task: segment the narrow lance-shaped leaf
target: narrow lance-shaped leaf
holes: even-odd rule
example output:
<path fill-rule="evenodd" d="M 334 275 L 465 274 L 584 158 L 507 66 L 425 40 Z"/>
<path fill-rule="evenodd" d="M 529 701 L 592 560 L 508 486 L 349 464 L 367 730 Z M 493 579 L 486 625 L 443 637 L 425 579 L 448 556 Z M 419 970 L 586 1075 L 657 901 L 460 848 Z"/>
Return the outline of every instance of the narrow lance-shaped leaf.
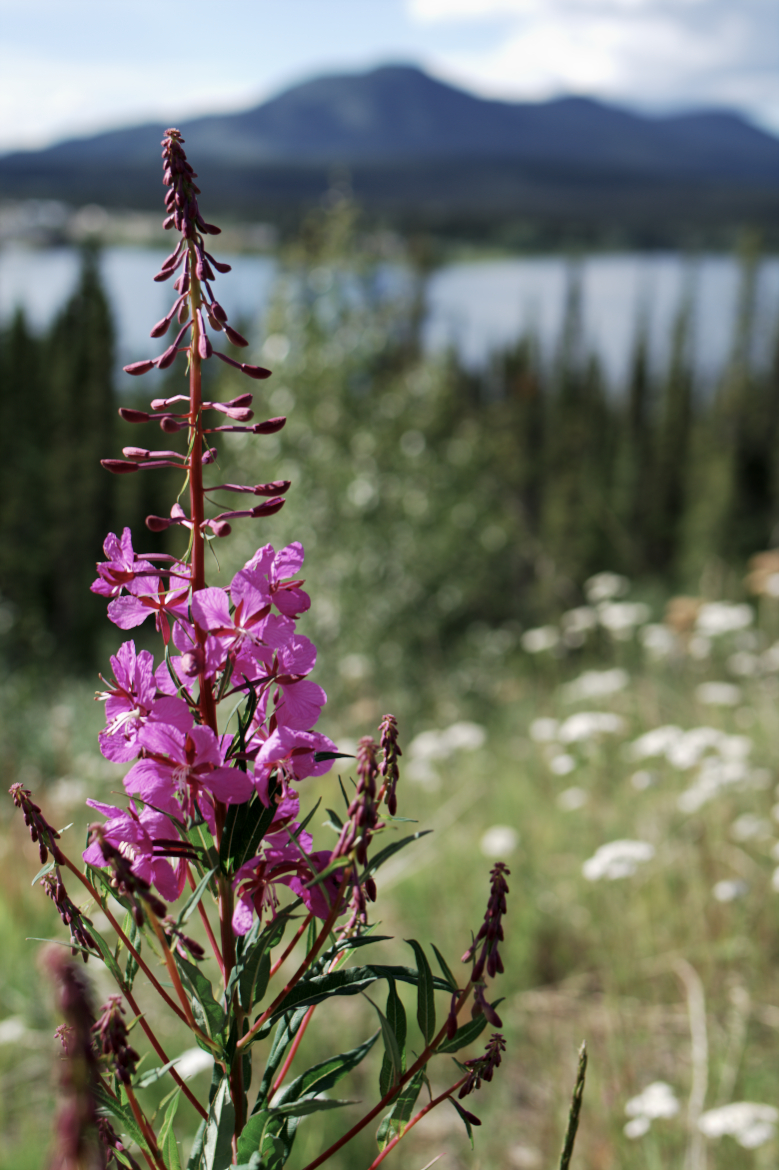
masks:
<path fill-rule="evenodd" d="M 376 1138 L 380 1150 L 384 1149 L 387 1144 L 397 1136 L 402 1133 L 411 1117 L 416 1101 L 425 1078 L 425 1072 L 424 1068 L 418 1071 L 397 1097 L 390 1111 L 382 1120 L 377 1131 Z"/>
<path fill-rule="evenodd" d="M 178 916 L 177 924 L 180 928 L 187 922 L 201 900 L 206 890 L 211 879 L 217 871 L 216 868 L 211 868 L 203 876 L 184 904 Z"/>
<path fill-rule="evenodd" d="M 417 1018 L 419 1026 L 426 1043 L 430 1042 L 435 1035 L 436 1027 L 436 1019 L 434 997 L 434 980 L 429 963 L 420 944 L 415 940 L 405 940 L 413 949 L 417 960 L 418 976 L 418 991 Z"/>
<path fill-rule="evenodd" d="M 387 1022 L 394 1034 L 399 1055 L 399 1071 L 398 1073 L 389 1055 L 385 1050 L 385 1053 L 379 1077 L 379 1091 L 382 1098 L 396 1085 L 400 1075 L 405 1071 L 405 1047 L 407 1028 L 405 1011 L 397 991 L 395 981 L 390 978 L 388 996 L 386 1006 L 386 1016 Z"/>
<path fill-rule="evenodd" d="M 436 956 L 438 963 L 443 975 L 444 979 L 449 983 L 451 991 L 454 992 L 458 990 L 458 984 L 456 979 L 441 953 L 435 945 L 431 943 L 432 948 Z"/>

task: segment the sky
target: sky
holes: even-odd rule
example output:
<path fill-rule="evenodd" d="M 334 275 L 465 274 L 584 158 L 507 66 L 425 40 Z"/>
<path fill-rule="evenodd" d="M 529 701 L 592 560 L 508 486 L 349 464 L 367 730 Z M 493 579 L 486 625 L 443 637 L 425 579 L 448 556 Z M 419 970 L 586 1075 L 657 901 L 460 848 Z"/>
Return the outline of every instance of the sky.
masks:
<path fill-rule="evenodd" d="M 779 22 L 775 0 L 193 0 L 174 5 L 155 0 L 0 0 L 0 151 L 37 148 L 62 139 L 148 120 L 178 122 L 199 114 L 246 109 L 297 82 L 325 73 L 362 70 L 388 63 L 416 63 L 438 77 L 485 96 L 534 101 L 574 92 L 653 112 L 723 105 L 737 110 L 779 134 Z"/>

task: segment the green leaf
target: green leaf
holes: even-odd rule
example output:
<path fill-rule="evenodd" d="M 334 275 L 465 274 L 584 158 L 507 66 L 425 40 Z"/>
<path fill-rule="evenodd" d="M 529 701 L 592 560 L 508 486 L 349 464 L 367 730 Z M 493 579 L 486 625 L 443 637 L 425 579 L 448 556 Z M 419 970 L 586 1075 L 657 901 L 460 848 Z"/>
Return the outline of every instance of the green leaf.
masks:
<path fill-rule="evenodd" d="M 357 1100 L 316 1097 L 307 1097 L 284 1105 L 273 1106 L 272 1113 L 279 1113 L 285 1116 L 298 1117 L 306 1116 L 317 1112 L 334 1109 L 353 1104 L 359 1104 Z"/>
<path fill-rule="evenodd" d="M 120 1130 L 138 1144 L 140 1148 L 148 1152 L 148 1146 L 142 1133 L 129 1106 L 123 1105 L 121 1101 L 112 1097 L 102 1083 L 96 1082 L 92 1089 L 98 1104 L 98 1112 L 102 1115 L 108 1115 L 118 1122 Z"/>
<path fill-rule="evenodd" d="M 268 949 L 258 947 L 245 966 L 239 978 L 239 1001 L 244 1011 L 250 1013 L 255 1003 L 263 999 L 269 982 L 271 966 L 271 956 Z"/>
<path fill-rule="evenodd" d="M 402 1064 L 401 1055 L 396 1036 L 386 1017 L 372 1000 L 366 994 L 366 997 L 377 1013 L 380 1023 L 385 1052 L 380 1075 L 380 1084 L 384 1078 L 385 1066 L 388 1071 L 386 1078 L 388 1082 L 388 1086 L 385 1092 L 397 1085 L 402 1075 Z"/>
<path fill-rule="evenodd" d="M 329 825 L 339 831 L 343 828 L 343 822 L 336 812 L 329 808 L 325 808 L 330 818 Z M 324 823 L 328 825 L 328 822 Z"/>
<path fill-rule="evenodd" d="M 181 1166 L 178 1145 L 172 1127 L 172 1123 L 177 1110 L 181 1095 L 181 1090 L 177 1089 L 174 1093 L 168 1106 L 158 1138 L 158 1143 L 168 1170 L 181 1170 Z"/>
<path fill-rule="evenodd" d="M 419 840 L 433 831 L 425 830 L 410 835 L 388 845 L 370 858 L 364 872 L 360 878 L 361 882 L 366 876 L 373 875 L 392 856 L 413 842 Z"/>
<path fill-rule="evenodd" d="M 123 927 L 123 931 L 136 951 L 140 956 L 143 940 L 143 936 L 132 914 L 127 913 Z M 128 955 L 124 977 L 124 986 L 126 990 L 132 990 L 135 978 L 139 969 L 139 965 L 133 954 L 128 951 Z"/>
<path fill-rule="evenodd" d="M 444 978 L 449 984 L 450 989 L 453 993 L 459 990 L 457 982 L 452 972 L 441 953 L 435 945 L 431 943 L 432 948 L 435 954 Z"/>
<path fill-rule="evenodd" d="M 296 1101 L 304 1096 L 309 1097 L 330 1090 L 350 1071 L 362 1061 L 377 1040 L 379 1031 L 357 1047 L 333 1057 L 310 1068 L 281 1090 L 275 1101 L 271 1112 L 292 1101 Z"/>
<path fill-rule="evenodd" d="M 389 1142 L 402 1133 L 411 1117 L 418 1096 L 425 1077 L 424 1069 L 420 1069 L 403 1089 L 394 1102 L 391 1109 L 382 1120 L 376 1135 L 378 1145 L 380 1150 L 384 1149 Z"/>
<path fill-rule="evenodd" d="M 330 972 L 315 977 L 302 979 L 290 992 L 271 1019 L 274 1020 L 284 1013 L 304 1004 L 308 1005 L 319 1003 L 333 995 L 354 995 L 363 991 L 378 979 L 391 978 L 416 985 L 419 980 L 418 972 L 412 968 L 400 966 L 374 964 L 369 966 L 350 968 Z M 440 990 L 448 990 L 448 985 L 443 980 L 434 978 L 433 985 Z"/>
<path fill-rule="evenodd" d="M 187 1170 L 200 1170 L 203 1151 L 203 1146 L 207 1125 L 207 1119 L 201 1121 L 196 1133 L 187 1166 Z"/>
<path fill-rule="evenodd" d="M 227 874 L 234 874 L 246 860 L 254 856 L 259 845 L 273 821 L 277 805 L 271 793 L 269 797 L 270 803 L 267 809 L 256 794 L 247 804 L 233 804 L 228 807 L 219 854 L 220 861 Z"/>
<path fill-rule="evenodd" d="M 394 1065 L 389 1052 L 385 1052 L 379 1079 L 379 1091 L 382 1098 L 394 1087 L 405 1069 L 405 1045 L 407 1030 L 407 1025 L 404 1007 L 397 993 L 395 980 L 389 979 L 389 990 L 386 1007 L 386 1016 L 387 1022 L 394 1035 L 399 1056 L 399 1069 Z"/>
<path fill-rule="evenodd" d="M 42 866 L 31 882 L 31 886 L 34 886 L 37 882 L 43 878 L 55 868 L 57 862 L 52 859 Z"/>
<path fill-rule="evenodd" d="M 186 923 L 202 898 L 212 878 L 217 871 L 216 868 L 211 868 L 203 876 L 183 906 L 178 916 L 177 924 L 180 928 Z"/>
<path fill-rule="evenodd" d="M 405 940 L 413 949 L 416 957 L 419 977 L 418 982 L 418 994 L 417 1017 L 419 1026 L 426 1043 L 430 1042 L 435 1035 L 436 1027 L 436 1019 L 434 997 L 434 983 L 431 969 L 422 947 L 416 940 Z"/>
<path fill-rule="evenodd" d="M 486 1017 L 482 1014 L 473 1019 L 458 1029 L 452 1039 L 445 1038 L 436 1050 L 437 1054 L 453 1053 L 475 1041 L 486 1027 L 487 1021 Z"/>
<path fill-rule="evenodd" d="M 262 1166 L 267 1170 L 283 1163 L 285 1144 L 279 1137 L 282 1130 L 286 1130 L 288 1119 L 281 1114 L 268 1111 L 252 1114 L 238 1139 L 237 1154 L 239 1160 L 249 1160 L 254 1154 L 259 1153 L 262 1159 Z"/>
<path fill-rule="evenodd" d="M 101 935 L 94 927 L 90 925 L 89 931 L 96 944 L 101 956 L 112 976 L 120 987 L 124 987 L 123 975 L 111 949 Z"/>
<path fill-rule="evenodd" d="M 266 1103 L 276 1074 L 283 1060 L 287 1049 L 294 1039 L 300 1027 L 308 1009 L 304 1007 L 284 1015 L 277 1026 L 270 1052 L 267 1059 L 262 1081 L 254 1108 L 252 1112 L 258 1112 Z"/>
<path fill-rule="evenodd" d="M 202 1164 L 203 1170 L 227 1170 L 232 1161 L 232 1142 L 235 1126 L 235 1113 L 230 1094 L 229 1079 L 224 1076 L 211 1103 L 203 1141 Z"/>
<path fill-rule="evenodd" d="M 455 1098 L 451 1096 L 446 1099 L 450 1102 L 462 1119 L 468 1135 L 472 1150 L 474 1146 L 472 1127 L 472 1122 L 467 1113 Z"/>
<path fill-rule="evenodd" d="M 213 1039 L 217 1039 L 222 1033 L 226 1025 L 226 1015 L 221 1005 L 215 1000 L 211 984 L 202 971 L 194 964 L 185 959 L 175 951 L 174 957 L 184 985 L 191 995 L 193 1014 L 198 1025 Z"/>
<path fill-rule="evenodd" d="M 173 1066 L 176 1061 L 169 1061 L 167 1064 L 153 1068 L 145 1072 L 133 1082 L 133 1088 L 134 1090 L 147 1088 L 162 1078 Z"/>

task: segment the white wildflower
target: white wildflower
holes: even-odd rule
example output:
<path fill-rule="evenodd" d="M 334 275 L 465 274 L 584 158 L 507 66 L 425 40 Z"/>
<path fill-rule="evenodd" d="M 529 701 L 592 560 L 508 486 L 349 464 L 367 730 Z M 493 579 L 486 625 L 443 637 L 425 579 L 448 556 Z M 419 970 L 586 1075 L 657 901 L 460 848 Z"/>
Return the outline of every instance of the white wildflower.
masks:
<path fill-rule="evenodd" d="M 637 791 L 644 791 L 656 783 L 656 776 L 651 772 L 644 770 L 639 770 L 630 777 L 631 786 Z"/>
<path fill-rule="evenodd" d="M 746 813 L 741 815 L 732 823 L 730 831 L 731 837 L 738 842 L 746 842 L 752 840 L 766 840 L 772 836 L 772 828 L 768 820 L 751 813 Z"/>
<path fill-rule="evenodd" d="M 556 739 L 559 727 L 559 721 L 552 718 L 541 717 L 532 721 L 529 728 L 530 737 L 536 742 L 542 743 L 551 742 Z"/>
<path fill-rule="evenodd" d="M 440 733 L 442 742 L 451 753 L 457 750 L 474 751 L 482 747 L 486 741 L 486 731 L 481 725 L 466 721 L 458 721 Z"/>
<path fill-rule="evenodd" d="M 624 1134 L 630 1139 L 634 1140 L 643 1136 L 649 1131 L 651 1123 L 649 1118 L 643 1115 L 638 1115 L 627 1122 L 623 1129 Z"/>
<path fill-rule="evenodd" d="M 655 855 L 655 848 L 648 842 L 629 840 L 616 840 L 600 847 L 593 856 L 583 864 L 582 873 L 587 880 L 594 881 L 603 879 L 614 880 L 632 876 L 640 864 L 650 861 Z"/>
<path fill-rule="evenodd" d="M 625 1105 L 625 1112 L 628 1117 L 637 1117 L 642 1116 L 652 1120 L 660 1118 L 670 1118 L 676 1116 L 679 1111 L 679 1103 L 670 1084 L 660 1081 L 652 1083 L 639 1095 L 630 1099 Z"/>
<path fill-rule="evenodd" d="M 576 761 L 569 753 L 561 753 L 552 757 L 549 764 L 551 771 L 556 775 L 562 776 L 570 774 L 576 768 Z"/>
<path fill-rule="evenodd" d="M 582 787 L 574 786 L 565 790 L 558 795 L 556 802 L 559 808 L 565 811 L 575 811 L 583 807 L 588 802 L 588 794 Z"/>
<path fill-rule="evenodd" d="M 598 625 L 598 612 L 591 606 L 581 606 L 568 611 L 563 614 L 560 620 L 564 632 L 587 633 Z"/>
<path fill-rule="evenodd" d="M 696 812 L 706 803 L 717 796 L 723 789 L 745 783 L 750 779 L 750 773 L 744 761 L 727 761 L 708 758 L 701 767 L 700 773 L 694 783 L 679 796 L 677 803 L 679 810 L 686 813 Z"/>
<path fill-rule="evenodd" d="M 627 752 L 631 758 L 637 760 L 666 755 L 669 749 L 683 737 L 684 733 L 681 728 L 674 725 L 664 725 L 645 733 L 628 746 Z"/>
<path fill-rule="evenodd" d="M 591 670 L 587 671 L 561 688 L 561 693 L 564 700 L 570 702 L 601 698 L 624 690 L 629 685 L 629 676 L 625 670 L 618 668 L 603 670 Z"/>
<path fill-rule="evenodd" d="M 734 901 L 743 896 L 747 893 L 749 888 L 747 883 L 742 880 L 734 879 L 725 879 L 716 883 L 712 891 L 714 898 L 721 903 L 728 903 Z"/>
<path fill-rule="evenodd" d="M 589 740 L 603 734 L 619 734 L 625 731 L 625 722 L 623 718 L 615 714 L 606 712 L 579 712 L 565 720 L 559 728 L 558 737 L 559 743 L 568 744 Z"/>
<path fill-rule="evenodd" d="M 558 629 L 553 626 L 545 626 L 527 630 L 521 637 L 520 642 L 523 649 L 528 653 L 535 654 L 554 649 L 559 643 L 560 637 Z"/>
<path fill-rule="evenodd" d="M 756 1148 L 773 1138 L 779 1118 L 779 1111 L 771 1105 L 747 1102 L 738 1102 L 710 1110 L 702 1114 L 698 1121 L 698 1128 L 707 1137 L 716 1138 L 726 1135 L 733 1136 L 743 1148 L 752 1149 Z"/>
<path fill-rule="evenodd" d="M 694 635 L 688 640 L 687 647 L 687 651 L 690 657 L 697 661 L 703 661 L 709 658 L 711 654 L 712 646 L 710 639 L 699 635 Z"/>
<path fill-rule="evenodd" d="M 0 1045 L 11 1044 L 18 1044 L 27 1034 L 28 1030 L 23 1020 L 19 1017 L 8 1017 L 0 1023 Z"/>
<path fill-rule="evenodd" d="M 480 849 L 483 855 L 490 858 L 498 858 L 509 855 L 515 851 L 519 842 L 519 835 L 513 827 L 505 825 L 494 825 L 485 831 L 480 840 Z"/>
<path fill-rule="evenodd" d="M 754 612 L 751 606 L 747 604 L 736 604 L 728 602 L 710 602 L 702 605 L 698 613 L 696 621 L 696 631 L 705 637 L 709 638 L 744 629 L 752 624 L 754 617 Z"/>
<path fill-rule="evenodd" d="M 651 614 L 649 607 L 642 603 L 620 602 L 606 602 L 598 607 L 599 620 L 601 625 L 617 640 L 626 640 L 631 637 L 636 627 L 647 622 Z"/>
<path fill-rule="evenodd" d="M 585 583 L 584 588 L 588 600 L 592 605 L 626 594 L 629 588 L 629 582 L 627 578 L 613 572 L 603 571 L 589 578 Z"/>
<path fill-rule="evenodd" d="M 654 622 L 643 627 L 639 632 L 639 638 L 641 643 L 649 656 L 655 660 L 659 661 L 669 657 L 678 649 L 679 641 L 676 635 L 665 626 Z"/>
<path fill-rule="evenodd" d="M 738 686 L 727 682 L 717 682 L 713 681 L 700 684 L 694 691 L 696 701 L 704 705 L 721 706 L 736 706 L 741 700 L 742 695 L 741 690 Z"/>

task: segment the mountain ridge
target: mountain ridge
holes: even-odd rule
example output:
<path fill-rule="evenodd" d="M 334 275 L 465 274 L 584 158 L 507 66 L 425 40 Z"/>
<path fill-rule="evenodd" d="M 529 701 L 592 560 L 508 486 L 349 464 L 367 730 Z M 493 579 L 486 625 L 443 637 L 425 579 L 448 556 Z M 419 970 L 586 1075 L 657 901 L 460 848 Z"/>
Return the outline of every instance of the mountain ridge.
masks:
<path fill-rule="evenodd" d="M 446 211 L 478 210 L 479 200 L 494 213 L 532 213 L 553 189 L 557 196 L 579 192 L 583 206 L 596 189 L 605 201 L 629 190 L 640 203 L 642 187 L 661 187 L 667 195 L 678 188 L 693 209 L 696 190 L 707 204 L 774 204 L 779 188 L 779 140 L 733 111 L 715 109 L 652 116 L 587 97 L 567 96 L 543 102 L 509 102 L 476 96 L 407 65 L 386 65 L 365 73 L 328 75 L 298 84 L 245 112 L 201 116 L 180 124 L 189 152 L 211 197 L 222 207 L 263 209 L 278 203 L 310 204 L 321 196 L 331 167 L 349 167 L 357 197 L 374 208 L 435 206 Z M 147 123 L 60 142 L 43 149 L 0 156 L 0 192 L 7 197 L 50 197 L 112 203 L 153 206 L 159 198 L 159 161 L 155 147 L 166 127 Z M 498 188 L 479 194 L 477 169 Z"/>

